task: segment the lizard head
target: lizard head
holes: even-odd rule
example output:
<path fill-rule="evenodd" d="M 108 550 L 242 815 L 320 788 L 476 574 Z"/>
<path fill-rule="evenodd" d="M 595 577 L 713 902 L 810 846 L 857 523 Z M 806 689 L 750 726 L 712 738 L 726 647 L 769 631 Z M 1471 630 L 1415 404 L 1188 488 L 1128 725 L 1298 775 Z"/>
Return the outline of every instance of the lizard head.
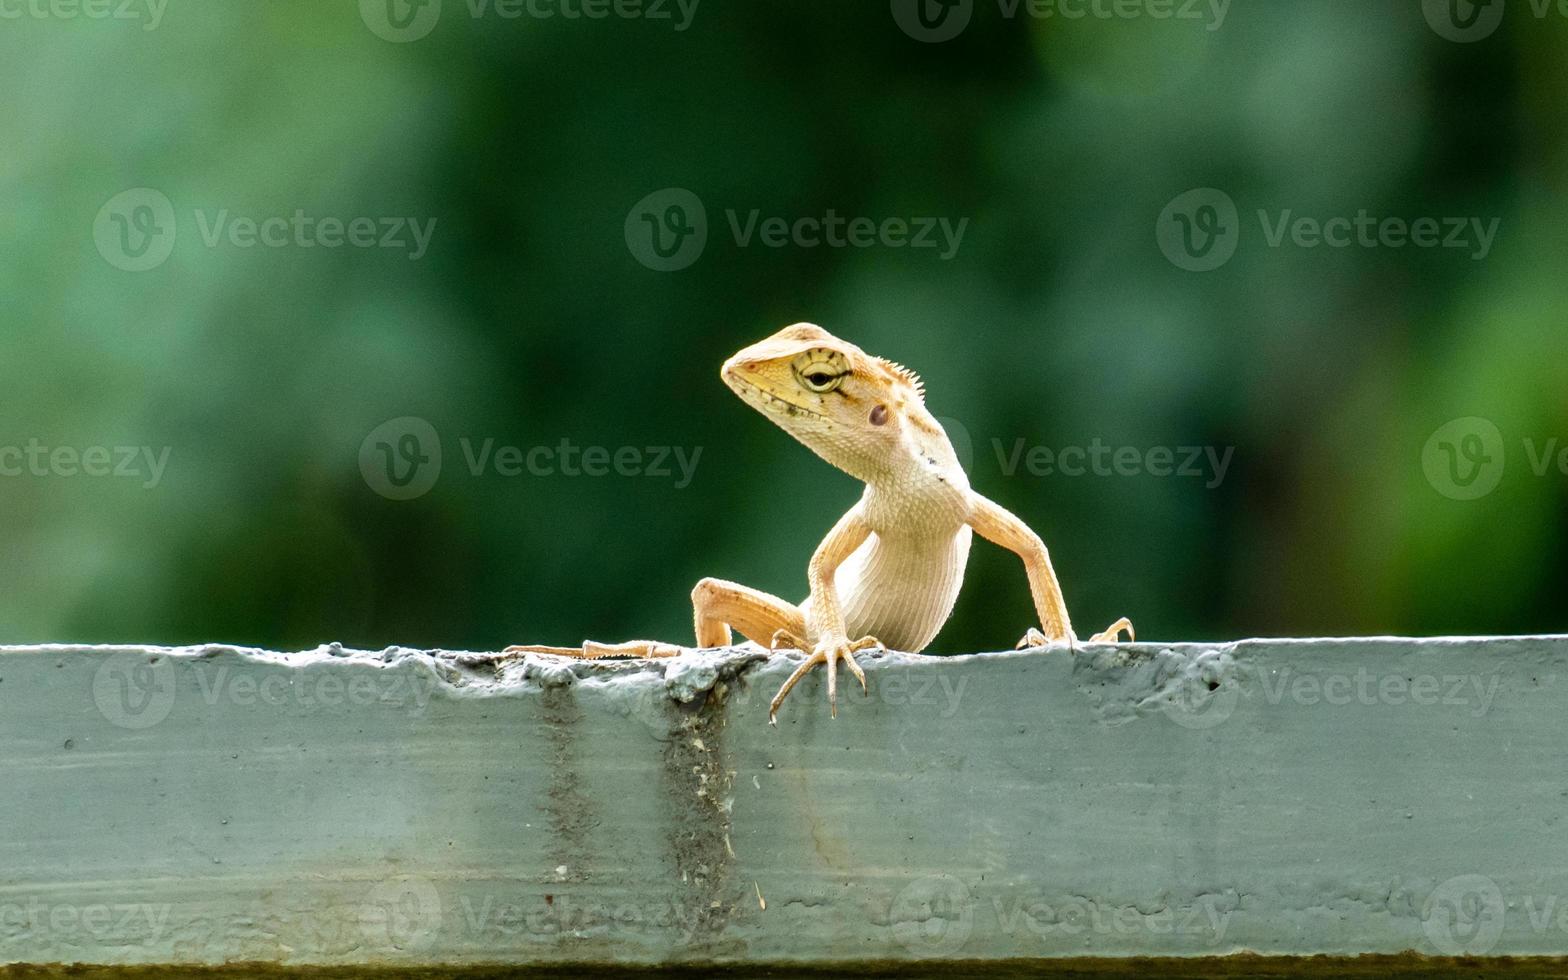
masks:
<path fill-rule="evenodd" d="M 865 482 L 906 471 L 911 466 L 934 467 L 961 473 L 954 451 L 940 425 L 925 408 L 923 384 L 916 374 L 900 365 L 869 354 L 813 324 L 798 323 L 740 351 L 723 363 L 722 380 L 740 397 L 831 464 Z"/>

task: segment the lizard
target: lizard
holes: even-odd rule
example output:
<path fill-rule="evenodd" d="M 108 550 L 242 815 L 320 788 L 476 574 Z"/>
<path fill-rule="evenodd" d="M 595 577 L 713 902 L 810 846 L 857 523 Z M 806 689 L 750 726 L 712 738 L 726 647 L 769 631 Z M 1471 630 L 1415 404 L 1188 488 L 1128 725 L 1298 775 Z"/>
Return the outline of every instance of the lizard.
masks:
<path fill-rule="evenodd" d="M 769 703 L 770 725 L 791 689 L 816 666 L 826 666 L 830 715 L 837 717 L 837 665 L 841 660 L 866 692 L 866 677 L 853 654 L 872 648 L 920 652 L 933 640 L 953 610 L 960 589 L 974 533 L 1021 556 L 1040 629 L 1031 627 L 1016 646 L 1020 649 L 1076 640 L 1051 558 L 1041 538 L 1007 509 L 972 489 L 947 434 L 926 408 L 924 384 L 914 371 L 873 355 L 811 323 L 797 323 L 737 352 L 722 364 L 721 379 L 736 395 L 833 466 L 866 484 L 861 499 L 838 520 L 812 554 L 807 570 L 809 597 L 799 605 L 741 584 L 704 577 L 692 591 L 696 647 L 724 647 L 733 643 L 732 629 L 773 653 L 786 648 L 808 654 Z M 525 645 L 508 647 L 506 654 L 550 654 L 583 659 L 672 657 L 689 649 L 674 644 L 641 640 L 621 643 L 584 642 L 580 647 Z M 1124 616 L 1089 642 L 1117 642 L 1123 629 L 1135 640 L 1132 623 Z"/>

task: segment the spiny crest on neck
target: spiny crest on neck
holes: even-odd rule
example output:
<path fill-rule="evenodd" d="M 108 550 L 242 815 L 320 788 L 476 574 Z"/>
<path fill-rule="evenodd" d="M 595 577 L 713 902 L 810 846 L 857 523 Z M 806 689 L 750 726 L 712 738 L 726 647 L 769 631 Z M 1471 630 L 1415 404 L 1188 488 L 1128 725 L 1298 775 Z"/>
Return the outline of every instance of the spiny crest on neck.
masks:
<path fill-rule="evenodd" d="M 917 373 L 901 364 L 882 358 L 875 358 L 876 362 L 886 370 L 895 378 L 910 386 L 919 402 L 924 403 L 925 391 L 924 382 Z"/>

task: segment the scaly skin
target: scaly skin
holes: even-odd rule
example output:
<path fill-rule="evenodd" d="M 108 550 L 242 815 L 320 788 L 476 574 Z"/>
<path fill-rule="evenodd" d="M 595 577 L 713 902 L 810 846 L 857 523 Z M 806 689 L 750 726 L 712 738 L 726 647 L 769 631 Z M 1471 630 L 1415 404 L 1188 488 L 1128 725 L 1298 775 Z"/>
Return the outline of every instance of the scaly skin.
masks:
<path fill-rule="evenodd" d="M 1038 536 L 1007 510 L 972 490 L 946 433 L 926 409 L 920 378 L 904 367 L 868 354 L 812 324 L 793 325 L 735 354 L 722 366 L 721 377 L 736 394 L 829 463 L 866 484 L 861 500 L 835 524 L 808 564 L 809 597 L 800 605 L 733 583 L 704 578 L 693 591 L 697 647 L 728 646 L 732 628 L 769 650 L 792 649 L 811 652 L 772 699 L 769 721 L 794 685 L 817 664 L 827 665 L 830 712 L 836 717 L 837 663 L 841 660 L 865 689 L 865 678 L 852 653 L 875 646 L 918 652 L 930 643 L 950 615 L 963 579 L 973 532 L 1022 556 L 1041 630 L 1030 629 L 1018 647 L 1077 640 L 1047 550 Z M 648 641 L 608 645 L 588 641 L 579 648 L 520 646 L 506 652 L 547 653 L 592 659 L 609 656 L 660 657 L 680 654 L 682 647 Z M 1124 617 L 1090 641 L 1113 642 L 1132 625 Z"/>

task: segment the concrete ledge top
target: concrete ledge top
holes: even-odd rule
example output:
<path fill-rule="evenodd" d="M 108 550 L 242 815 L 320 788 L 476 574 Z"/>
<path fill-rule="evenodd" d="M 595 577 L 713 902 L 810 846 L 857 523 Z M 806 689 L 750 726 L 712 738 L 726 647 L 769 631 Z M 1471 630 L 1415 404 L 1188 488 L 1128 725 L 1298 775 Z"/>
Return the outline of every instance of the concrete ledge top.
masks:
<path fill-rule="evenodd" d="M 655 662 L 583 662 L 465 652 L 318 648 L 287 654 L 223 646 L 0 646 L 0 964 L 208 964 L 250 962 L 296 965 L 1021 963 L 1069 958 L 1306 955 L 1554 956 L 1568 951 L 1568 791 L 1562 756 L 1568 716 L 1568 637 L 1257 640 L 1223 643 L 1099 645 L 942 658 L 894 654 L 863 655 L 870 694 L 841 674 L 839 719 L 829 719 L 821 672 L 800 684 L 770 729 L 766 704 L 797 659 L 739 646 Z"/>

